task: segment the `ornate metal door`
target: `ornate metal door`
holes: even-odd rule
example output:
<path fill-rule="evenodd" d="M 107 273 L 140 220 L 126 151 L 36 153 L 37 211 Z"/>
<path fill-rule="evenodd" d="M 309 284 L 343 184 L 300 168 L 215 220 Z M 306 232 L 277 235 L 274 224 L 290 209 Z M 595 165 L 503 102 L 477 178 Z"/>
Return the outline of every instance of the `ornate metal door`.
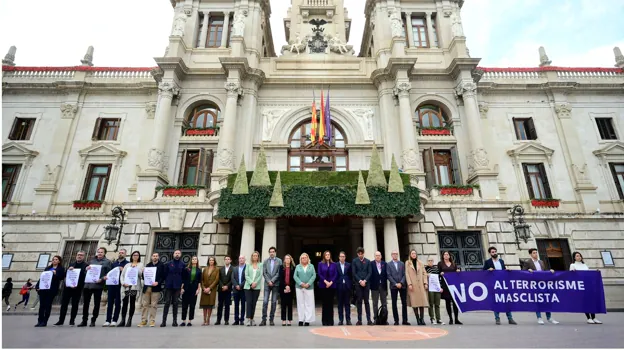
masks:
<path fill-rule="evenodd" d="M 480 232 L 440 232 L 438 233 L 441 252 L 444 251 L 449 251 L 452 255 L 456 264 L 464 271 L 477 270 L 481 270 L 484 262 L 483 257 L 483 251 L 481 243 Z"/>
<path fill-rule="evenodd" d="M 178 233 L 167 232 L 163 233 L 156 233 L 156 241 L 154 247 L 154 253 L 159 253 L 160 261 L 164 264 L 173 259 L 173 252 L 178 249 L 181 250 L 182 255 L 181 259 L 185 265 L 189 263 L 192 257 L 198 255 L 199 237 L 199 233 Z M 164 303 L 164 293 L 161 293 L 161 297 L 158 303 Z M 181 306 L 181 297 L 179 303 Z"/>

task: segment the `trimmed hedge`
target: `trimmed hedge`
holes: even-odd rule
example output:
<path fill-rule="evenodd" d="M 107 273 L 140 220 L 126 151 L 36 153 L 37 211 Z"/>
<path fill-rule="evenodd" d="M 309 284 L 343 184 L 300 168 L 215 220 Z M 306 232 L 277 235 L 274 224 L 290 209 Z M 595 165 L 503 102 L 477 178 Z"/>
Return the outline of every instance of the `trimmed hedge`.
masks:
<path fill-rule="evenodd" d="M 357 187 L 359 171 L 329 172 L 330 171 L 308 172 L 290 172 L 282 171 L 280 177 L 283 186 L 292 185 L 315 186 L 352 186 Z M 227 188 L 233 188 L 237 174 L 229 174 Z M 410 182 L 409 175 L 402 173 L 400 175 L 404 186 L 409 186 Z M 274 184 L 277 175 L 277 171 L 270 171 L 269 176 L 272 184 Z M 362 171 L 365 182 L 368 177 L 368 171 Z M 253 171 L 248 171 L 247 175 L 248 180 L 252 177 Z M 384 171 L 386 179 L 389 179 L 390 171 Z"/>

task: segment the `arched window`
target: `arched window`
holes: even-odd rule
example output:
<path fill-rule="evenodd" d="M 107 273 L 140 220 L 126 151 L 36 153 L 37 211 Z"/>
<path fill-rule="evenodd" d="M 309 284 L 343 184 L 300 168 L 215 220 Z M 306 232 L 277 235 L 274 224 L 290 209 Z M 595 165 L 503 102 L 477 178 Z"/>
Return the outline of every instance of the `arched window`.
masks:
<path fill-rule="evenodd" d="M 187 120 L 189 128 L 196 129 L 213 128 L 217 127 L 220 114 L 219 108 L 213 105 L 201 105 L 193 109 L 193 110 L 189 115 Z"/>
<path fill-rule="evenodd" d="M 428 104 L 422 105 L 417 109 L 418 123 L 420 128 L 435 128 L 444 127 L 448 126 L 448 118 L 446 114 L 439 106 Z"/>
<path fill-rule="evenodd" d="M 331 128 L 331 132 L 332 138 L 331 142 L 325 142 L 321 145 L 318 140 L 313 143 L 310 136 L 311 132 L 311 119 L 294 129 L 289 140 L 290 147 L 289 152 L 289 171 L 344 171 L 348 170 L 348 152 L 345 148 L 347 141 L 339 127 L 332 123 Z"/>

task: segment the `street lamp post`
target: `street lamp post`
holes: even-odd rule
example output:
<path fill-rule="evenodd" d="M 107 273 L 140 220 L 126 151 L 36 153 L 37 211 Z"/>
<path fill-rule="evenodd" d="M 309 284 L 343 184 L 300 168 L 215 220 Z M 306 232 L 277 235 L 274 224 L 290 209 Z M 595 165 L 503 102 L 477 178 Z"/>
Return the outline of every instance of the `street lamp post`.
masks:
<path fill-rule="evenodd" d="M 530 230 L 530 225 L 526 224 L 524 217 L 524 208 L 520 205 L 516 205 L 510 209 L 511 217 L 509 222 L 514 228 L 515 237 L 518 248 L 520 248 L 520 240 L 523 240 L 526 244 L 531 235 Z"/>
<path fill-rule="evenodd" d="M 116 241 L 116 246 L 114 252 L 117 252 L 122 234 L 123 234 L 123 225 L 128 223 L 125 220 L 127 213 L 122 207 L 118 206 L 113 208 L 111 212 L 112 216 L 111 222 L 104 228 L 105 232 L 105 239 L 109 245 L 114 241 Z"/>

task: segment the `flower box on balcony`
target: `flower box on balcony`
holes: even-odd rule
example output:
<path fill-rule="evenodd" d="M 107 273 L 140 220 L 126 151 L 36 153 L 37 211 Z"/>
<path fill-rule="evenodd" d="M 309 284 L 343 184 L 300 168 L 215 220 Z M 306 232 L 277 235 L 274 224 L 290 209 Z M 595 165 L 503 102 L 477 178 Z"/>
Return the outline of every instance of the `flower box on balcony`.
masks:
<path fill-rule="evenodd" d="M 424 136 L 450 136 L 452 131 L 448 128 L 423 128 L 421 129 L 420 130 L 420 134 Z"/>
<path fill-rule="evenodd" d="M 163 197 L 190 197 L 197 196 L 199 189 L 204 188 L 203 186 L 184 185 L 182 186 L 161 186 L 156 188 L 157 191 L 163 190 Z"/>
<path fill-rule="evenodd" d="M 532 207 L 537 207 L 558 208 L 560 204 L 560 200 L 558 199 L 535 199 L 531 201 Z"/>
<path fill-rule="evenodd" d="M 2 202 L 2 206 L 3 210 L 7 205 L 7 202 Z"/>
<path fill-rule="evenodd" d="M 102 201 L 74 201 L 72 206 L 76 209 L 83 210 L 90 210 L 97 209 L 101 208 L 102 204 Z"/>
<path fill-rule="evenodd" d="M 214 136 L 217 134 L 218 128 L 204 128 L 200 129 L 186 129 L 185 131 L 185 135 L 188 136 Z"/>

